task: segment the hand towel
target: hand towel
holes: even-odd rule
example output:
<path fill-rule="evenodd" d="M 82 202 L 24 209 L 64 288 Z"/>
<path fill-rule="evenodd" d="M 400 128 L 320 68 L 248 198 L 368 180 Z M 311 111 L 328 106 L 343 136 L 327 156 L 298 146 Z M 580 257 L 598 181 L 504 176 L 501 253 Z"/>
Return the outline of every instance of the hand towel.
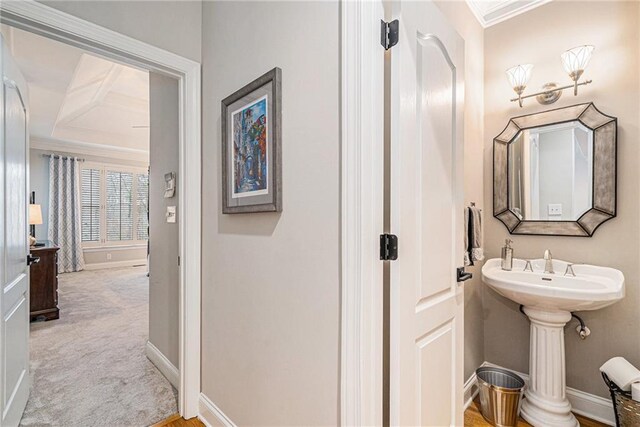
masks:
<path fill-rule="evenodd" d="M 471 259 L 469 242 L 470 220 L 469 221 L 470 208 L 464 208 L 464 246 L 465 250 L 464 255 L 464 265 L 467 266 L 473 265 Z"/>
<path fill-rule="evenodd" d="M 470 249 L 470 255 L 472 263 L 476 261 L 482 261 L 484 258 L 482 243 L 482 213 L 481 209 L 474 207 L 469 208 L 470 223 L 472 227 L 472 233 L 469 234 L 471 251 Z"/>
<path fill-rule="evenodd" d="M 640 382 L 640 371 L 625 359 L 622 357 L 614 357 L 606 362 L 600 367 L 600 371 L 605 373 L 611 381 L 613 381 L 618 387 L 624 391 L 629 392 L 631 391 L 631 385 L 636 382 Z"/>
<path fill-rule="evenodd" d="M 633 383 L 631 387 L 632 393 L 632 399 L 636 401 L 640 402 L 640 382 L 635 382 L 637 383 Z"/>

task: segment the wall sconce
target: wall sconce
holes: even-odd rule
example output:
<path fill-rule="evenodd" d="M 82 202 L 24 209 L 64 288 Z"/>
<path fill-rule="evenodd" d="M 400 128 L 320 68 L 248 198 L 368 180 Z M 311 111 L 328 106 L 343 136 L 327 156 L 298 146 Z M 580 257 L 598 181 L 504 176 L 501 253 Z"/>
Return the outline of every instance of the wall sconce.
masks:
<path fill-rule="evenodd" d="M 531 77 L 533 66 L 532 64 L 524 64 L 513 67 L 506 71 L 509 81 L 514 91 L 518 94 L 518 98 L 517 99 L 521 108 L 523 106 L 522 101 L 522 94 L 525 89 L 527 84 Z"/>
<path fill-rule="evenodd" d="M 518 102 L 520 107 L 522 107 L 524 98 L 536 97 L 539 103 L 545 105 L 551 104 L 557 101 L 565 89 L 574 88 L 574 96 L 578 95 L 578 86 L 590 84 L 593 80 L 588 80 L 579 82 L 590 60 L 594 47 L 590 45 L 584 45 L 568 50 L 561 55 L 562 64 L 565 71 L 573 81 L 574 84 L 560 87 L 555 83 L 550 82 L 543 85 L 543 91 L 523 96 L 523 93 L 530 78 L 533 67 L 533 64 L 524 64 L 513 67 L 506 71 L 510 83 L 513 89 L 519 96 L 510 100 L 512 102 Z"/>

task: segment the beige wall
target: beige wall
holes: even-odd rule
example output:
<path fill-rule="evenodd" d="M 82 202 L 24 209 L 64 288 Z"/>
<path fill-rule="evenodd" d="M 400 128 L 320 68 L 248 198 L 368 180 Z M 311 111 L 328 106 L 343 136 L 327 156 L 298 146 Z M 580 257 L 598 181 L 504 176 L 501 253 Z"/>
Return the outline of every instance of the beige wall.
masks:
<path fill-rule="evenodd" d="M 201 55 L 201 24 L 202 2 L 186 0 L 176 1 L 124 1 L 114 0 L 82 1 L 66 1 L 62 0 L 48 1 L 37 0 L 46 5 L 158 47 L 199 62 Z"/>
<path fill-rule="evenodd" d="M 339 177 L 340 157 L 339 128 L 340 95 L 339 84 L 339 4 L 335 2 L 266 2 L 204 2 L 203 7 L 203 188 L 202 390 L 236 425 L 334 425 L 338 423 L 339 385 L 340 295 L 339 272 L 340 247 L 339 232 Z M 283 213 L 221 215 L 220 172 L 220 101 L 276 65 L 282 69 Z"/>
<path fill-rule="evenodd" d="M 483 208 L 483 173 L 482 158 L 484 134 L 483 114 L 484 106 L 483 102 L 484 46 L 483 29 L 465 2 L 437 1 L 438 6 L 465 41 L 465 69 L 464 164 L 464 181 L 465 207 L 474 201 L 478 207 Z M 482 288 L 480 264 L 466 269 L 474 274 L 473 279 L 465 283 L 464 333 L 465 379 L 470 377 L 478 366 L 484 361 L 484 334 L 481 292 Z M 487 208 L 482 210 L 486 216 L 491 209 Z"/>
<path fill-rule="evenodd" d="M 149 223 L 150 227 L 149 284 L 149 341 L 168 358 L 175 367 L 179 368 L 179 268 L 177 262 L 179 251 L 179 232 L 178 223 L 167 223 L 165 215 L 167 206 L 177 206 L 177 216 L 181 215 L 178 203 L 178 187 L 173 198 L 164 198 L 164 173 L 175 172 L 177 181 L 181 179 L 179 171 L 179 89 L 177 80 L 154 73 L 149 73 L 150 135 Z"/>
<path fill-rule="evenodd" d="M 508 100 L 514 96 L 503 71 L 519 63 L 534 63 L 535 67 L 529 90 L 535 90 L 548 81 L 567 82 L 559 57 L 563 51 L 580 44 L 595 44 L 596 50 L 585 76 L 593 79 L 594 83 L 581 89 L 577 98 L 567 91 L 553 108 L 592 101 L 605 113 L 618 117 L 619 134 L 618 173 L 618 217 L 600 227 L 592 238 L 513 236 L 516 257 L 539 258 L 548 247 L 558 259 L 591 263 L 618 268 L 626 275 L 627 297 L 618 304 L 599 311 L 580 313 L 593 333 L 586 341 L 581 341 L 575 332 L 574 322 L 566 330 L 567 385 L 591 393 L 608 396 L 598 371 L 599 366 L 610 357 L 623 356 L 640 367 L 640 288 L 640 221 L 638 217 L 640 202 L 639 183 L 640 135 L 639 12 L 640 2 L 580 2 L 578 9 L 573 2 L 552 2 L 525 14 L 488 28 L 485 32 L 485 205 L 488 214 L 492 203 L 492 138 L 501 132 L 510 117 L 544 110 L 535 100 L 527 100 L 523 109 Z M 528 373 L 529 323 L 515 304 L 486 289 L 483 300 L 485 325 L 485 354 L 488 361 Z M 507 230 L 499 221 L 487 214 L 485 234 L 488 257 L 498 257 L 505 238 L 509 237 Z"/>

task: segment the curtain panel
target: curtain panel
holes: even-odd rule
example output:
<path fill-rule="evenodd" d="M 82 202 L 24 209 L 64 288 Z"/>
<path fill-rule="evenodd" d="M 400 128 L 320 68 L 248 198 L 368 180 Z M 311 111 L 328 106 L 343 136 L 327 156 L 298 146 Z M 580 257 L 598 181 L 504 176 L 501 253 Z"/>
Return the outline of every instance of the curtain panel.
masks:
<path fill-rule="evenodd" d="M 77 158 L 51 156 L 49 163 L 49 180 L 50 186 L 49 209 L 49 239 L 60 247 L 58 254 L 58 272 L 73 272 L 83 270 L 85 266 L 82 247 L 81 234 L 81 216 L 79 167 Z"/>

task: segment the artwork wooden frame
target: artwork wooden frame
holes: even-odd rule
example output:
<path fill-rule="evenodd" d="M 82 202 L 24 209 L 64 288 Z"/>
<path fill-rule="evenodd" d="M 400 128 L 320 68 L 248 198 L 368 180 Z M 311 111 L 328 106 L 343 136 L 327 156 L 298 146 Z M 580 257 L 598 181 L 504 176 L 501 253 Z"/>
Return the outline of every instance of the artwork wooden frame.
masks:
<path fill-rule="evenodd" d="M 276 67 L 237 91 L 223 100 L 221 112 L 222 138 L 222 214 L 266 212 L 282 212 L 281 147 L 281 110 L 282 106 L 281 87 L 281 69 Z"/>
<path fill-rule="evenodd" d="M 591 237 L 603 223 L 616 217 L 617 197 L 617 118 L 605 114 L 598 110 L 593 103 L 585 103 L 512 118 L 502 132 L 494 140 L 493 165 L 493 194 L 494 216 L 504 224 L 511 234 L 531 235 Z M 570 122 L 577 121 L 593 132 L 593 142 L 594 146 L 592 200 L 591 208 L 575 221 L 563 220 L 552 221 L 530 220 L 523 220 L 510 209 L 509 182 L 509 164 L 508 147 L 514 141 L 521 130 Z"/>

